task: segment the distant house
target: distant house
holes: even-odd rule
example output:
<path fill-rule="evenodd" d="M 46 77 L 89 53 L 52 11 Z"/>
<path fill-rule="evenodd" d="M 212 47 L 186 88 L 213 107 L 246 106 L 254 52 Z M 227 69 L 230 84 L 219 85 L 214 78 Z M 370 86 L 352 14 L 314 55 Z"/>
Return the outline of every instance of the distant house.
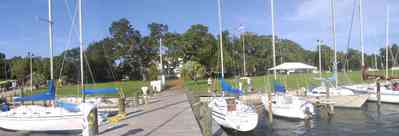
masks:
<path fill-rule="evenodd" d="M 277 71 L 283 73 L 288 73 L 286 74 L 294 73 L 309 72 L 313 72 L 311 71 L 317 70 L 317 67 L 302 63 L 298 62 L 287 62 L 268 69 L 270 71 L 276 70 Z"/>

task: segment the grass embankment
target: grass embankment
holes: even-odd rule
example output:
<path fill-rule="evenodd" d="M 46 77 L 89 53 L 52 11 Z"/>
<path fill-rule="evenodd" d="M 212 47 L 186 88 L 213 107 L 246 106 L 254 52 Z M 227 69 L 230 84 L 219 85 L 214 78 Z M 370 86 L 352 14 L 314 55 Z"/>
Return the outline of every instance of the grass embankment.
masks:
<path fill-rule="evenodd" d="M 117 88 L 120 90 L 122 89 L 124 94 L 129 97 L 130 96 L 136 96 L 138 92 L 141 92 L 141 87 L 147 85 L 145 86 L 149 86 L 149 83 L 146 81 L 125 81 L 119 82 L 121 81 L 117 81 L 115 82 L 98 83 L 94 84 L 85 84 L 85 88 L 89 89 L 102 88 L 106 88 L 110 87 Z M 57 86 L 56 93 L 57 97 L 76 96 L 81 96 L 79 89 L 79 85 L 66 85 L 62 86 Z M 99 95 L 88 95 L 88 97 L 93 96 L 119 96 L 119 94 L 103 94 Z M 41 88 L 34 91 L 34 94 L 47 91 L 47 88 Z"/>
<path fill-rule="evenodd" d="M 277 74 L 277 81 L 284 84 L 289 92 L 289 90 L 299 89 L 303 87 L 307 88 L 311 85 L 320 85 L 320 81 L 315 79 L 319 77 L 319 74 L 307 73 L 295 73 L 290 75 L 282 74 Z M 257 76 L 251 77 L 254 89 L 257 91 L 262 91 L 262 92 L 266 91 L 271 90 L 271 83 L 274 78 L 274 74 L 267 74 L 269 75 Z M 361 71 L 354 71 L 350 72 L 343 73 L 343 72 L 338 73 L 338 80 L 340 85 L 345 84 L 350 84 L 365 83 L 366 81 L 361 80 Z M 200 93 L 206 93 L 208 89 L 207 78 L 202 80 L 194 81 L 185 81 L 184 86 L 189 90 L 194 91 Z M 229 78 L 225 80 L 233 85 L 233 86 L 238 87 L 238 83 L 234 82 L 234 78 Z M 329 73 L 323 72 L 321 77 L 331 77 L 334 73 Z M 369 74 L 377 74 L 382 75 L 384 71 L 380 71 L 376 72 L 369 72 Z M 243 84 L 243 88 L 247 88 L 246 81 L 242 80 Z M 370 80 L 366 82 L 371 82 Z"/>

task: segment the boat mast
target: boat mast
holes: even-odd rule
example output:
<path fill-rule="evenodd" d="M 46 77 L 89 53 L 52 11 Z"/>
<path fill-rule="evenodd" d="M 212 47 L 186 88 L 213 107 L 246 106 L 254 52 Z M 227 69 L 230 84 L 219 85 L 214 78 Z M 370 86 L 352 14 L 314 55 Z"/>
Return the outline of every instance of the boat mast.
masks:
<path fill-rule="evenodd" d="M 361 65 L 363 68 L 365 64 L 364 55 L 364 41 L 363 30 L 364 32 L 363 23 L 363 8 L 362 1 L 364 0 L 359 0 L 359 13 L 360 29 L 360 37 L 361 53 Z"/>
<path fill-rule="evenodd" d="M 271 18 L 272 34 L 272 40 L 273 56 L 273 67 L 276 67 L 276 59 L 275 44 L 275 33 L 274 18 L 274 0 L 272 0 L 270 1 L 271 11 Z M 273 69 L 274 79 L 275 80 L 277 80 L 276 69 Z"/>
<path fill-rule="evenodd" d="M 319 40 L 317 40 L 318 46 L 318 52 L 319 56 L 318 54 L 319 64 L 319 75 L 321 79 L 322 76 L 321 61 L 321 41 Z"/>
<path fill-rule="evenodd" d="M 221 2 L 223 1 L 219 0 L 218 1 L 218 12 L 219 32 L 220 49 L 221 61 L 221 76 L 223 80 L 224 78 L 224 69 L 223 54 L 223 43 L 222 28 L 223 30 L 222 26 L 223 28 L 222 23 L 222 14 L 221 7 L 222 9 L 221 4 L 222 4 Z"/>
<path fill-rule="evenodd" d="M 50 79 L 52 80 L 54 79 L 53 70 L 53 29 L 52 12 L 52 0 L 48 0 L 48 17 L 49 33 L 49 40 L 50 56 Z"/>
<path fill-rule="evenodd" d="M 336 78 L 335 81 L 335 87 L 339 86 L 338 85 L 338 75 L 337 70 L 338 72 L 337 61 L 336 40 L 335 19 L 335 0 L 330 0 L 331 4 L 330 2 L 331 8 L 331 25 L 333 42 L 334 52 L 334 66 L 335 72 L 334 70 Z"/>
<path fill-rule="evenodd" d="M 378 63 L 377 57 L 376 53 L 377 55 L 377 51 L 374 55 L 375 69 L 378 69 Z"/>
<path fill-rule="evenodd" d="M 246 63 L 245 48 L 245 33 L 244 26 L 240 26 L 240 29 L 242 32 L 241 36 L 242 40 L 242 44 L 243 52 L 242 50 L 243 56 L 243 72 L 244 76 L 247 76 L 246 67 Z"/>
<path fill-rule="evenodd" d="M 32 60 L 33 54 L 30 52 L 28 52 L 28 54 L 30 61 L 30 88 L 31 96 L 33 93 L 33 75 Z"/>
<path fill-rule="evenodd" d="M 83 59 L 83 37 L 82 32 L 83 34 L 82 25 L 82 0 L 78 0 L 79 12 L 79 36 L 80 52 L 80 68 L 81 80 L 80 87 L 81 85 L 81 89 L 84 93 L 84 76 Z M 85 95 L 86 94 L 82 93 L 82 101 L 85 102 Z"/>
<path fill-rule="evenodd" d="M 385 46 L 386 50 L 385 48 L 385 61 L 386 61 L 385 65 L 386 63 L 385 70 L 386 68 L 385 72 L 385 76 L 387 79 L 389 75 L 388 68 L 388 60 L 389 48 L 388 50 L 389 44 L 389 20 L 390 22 L 389 17 L 390 19 L 389 15 L 390 16 L 389 10 L 389 6 L 387 6 L 386 13 L 386 33 Z"/>

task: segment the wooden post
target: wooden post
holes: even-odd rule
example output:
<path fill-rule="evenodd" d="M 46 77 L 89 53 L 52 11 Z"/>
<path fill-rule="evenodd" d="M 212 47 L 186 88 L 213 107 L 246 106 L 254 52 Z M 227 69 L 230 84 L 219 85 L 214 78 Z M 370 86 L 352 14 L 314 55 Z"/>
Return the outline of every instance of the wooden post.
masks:
<path fill-rule="evenodd" d="M 327 87 L 327 97 L 326 97 L 328 101 L 326 102 L 328 102 L 327 105 L 327 109 L 328 117 L 331 117 L 334 113 L 334 105 L 331 103 L 330 98 L 330 91 L 328 85 Z"/>
<path fill-rule="evenodd" d="M 377 104 L 380 105 L 381 105 L 381 99 L 380 86 L 379 80 L 378 79 L 376 83 L 377 89 L 377 93 L 376 91 L 377 99 Z"/>
<path fill-rule="evenodd" d="M 268 112 L 269 122 L 271 125 L 273 121 L 272 106 L 272 95 L 270 91 L 268 94 L 268 110 L 269 108 Z"/>
<path fill-rule="evenodd" d="M 119 114 L 124 114 L 126 111 L 126 106 L 125 99 L 126 98 L 123 97 L 119 98 Z"/>

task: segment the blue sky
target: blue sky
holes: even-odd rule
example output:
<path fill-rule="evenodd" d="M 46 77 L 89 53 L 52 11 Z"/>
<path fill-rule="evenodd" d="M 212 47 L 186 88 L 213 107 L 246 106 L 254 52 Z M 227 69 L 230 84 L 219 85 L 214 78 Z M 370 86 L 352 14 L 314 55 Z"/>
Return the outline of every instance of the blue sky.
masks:
<path fill-rule="evenodd" d="M 134 27 L 140 30 L 144 35 L 148 34 L 147 25 L 152 22 L 164 23 L 169 25 L 169 30 L 173 32 L 183 32 L 193 24 L 206 24 L 212 33 L 218 33 L 217 10 L 217 0 L 211 0 L 98 0 L 84 0 L 84 40 L 86 44 L 99 40 L 109 35 L 108 28 L 112 22 L 124 17 L 130 20 Z M 40 22 L 37 18 L 48 18 L 47 0 L 1 0 L 0 5 L 0 29 L 0 52 L 5 52 L 8 58 L 15 56 L 24 56 L 29 51 L 41 56 L 48 56 L 48 25 L 44 22 Z M 326 43 L 331 43 L 330 26 L 329 19 L 330 13 L 328 0 L 276 0 L 276 33 L 281 37 L 290 39 L 300 44 L 307 49 L 315 49 L 315 41 L 320 38 Z M 240 24 L 244 25 L 248 31 L 267 35 L 271 34 L 270 15 L 270 0 L 223 0 L 223 24 L 225 29 L 236 31 Z M 366 51 L 370 53 L 376 51 L 376 49 L 384 46 L 385 32 L 385 8 L 387 4 L 391 7 L 391 31 L 390 35 L 391 43 L 396 43 L 398 34 L 399 0 L 364 0 L 365 40 Z M 78 46 L 78 28 L 76 24 L 71 27 L 75 8 L 76 0 L 53 0 L 54 39 L 55 55 L 60 54 L 64 49 Z M 349 25 L 354 4 L 354 0 L 336 0 L 337 44 L 339 50 L 346 49 Z M 353 27 L 351 47 L 360 49 L 359 40 L 359 17 L 357 11 Z"/>

